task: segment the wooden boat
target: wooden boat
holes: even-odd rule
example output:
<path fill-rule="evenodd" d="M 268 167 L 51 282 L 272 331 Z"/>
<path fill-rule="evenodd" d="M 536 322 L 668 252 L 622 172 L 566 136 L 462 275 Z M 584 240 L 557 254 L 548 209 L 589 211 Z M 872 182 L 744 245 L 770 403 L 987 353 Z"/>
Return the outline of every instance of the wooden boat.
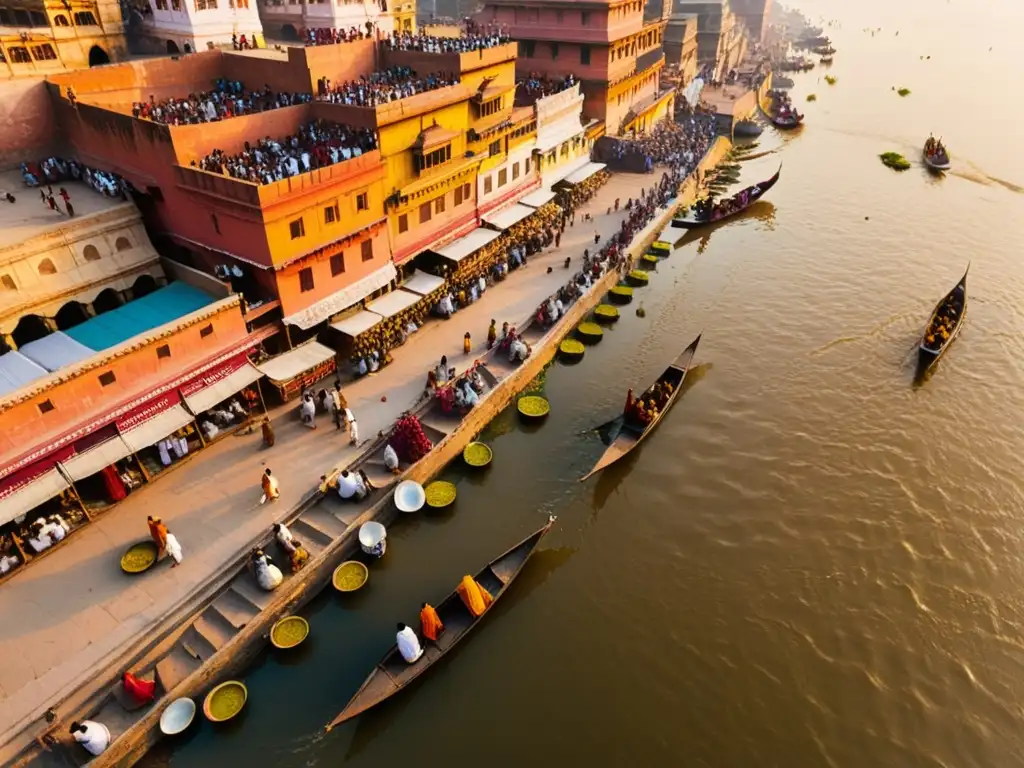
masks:
<path fill-rule="evenodd" d="M 828 65 L 832 64 L 834 60 L 833 55 L 829 54 L 821 57 L 819 62 L 824 65 Z"/>
<path fill-rule="evenodd" d="M 930 317 L 923 334 L 919 345 L 918 374 L 923 375 L 939 360 L 958 335 L 963 325 L 967 312 L 967 298 L 966 283 L 969 266 L 958 283 L 936 305 Z M 954 325 L 947 339 L 929 344 L 927 338 L 929 331 L 934 325 L 941 312 L 951 302 L 957 303 L 962 301 L 962 307 L 956 316 Z"/>
<path fill-rule="evenodd" d="M 635 449 L 655 428 L 664 417 L 678 398 L 682 390 L 682 386 L 701 338 L 700 334 L 696 339 L 674 360 L 655 382 L 671 383 L 673 391 L 665 405 L 656 415 L 649 424 L 644 425 L 628 417 L 624 418 L 620 430 L 594 466 L 579 482 L 584 481 L 618 461 Z"/>
<path fill-rule="evenodd" d="M 550 516 L 548 522 L 538 530 L 491 562 L 473 578 L 492 595 L 494 602 L 480 617 L 473 617 L 455 590 L 439 604 L 436 609 L 445 628 L 437 643 L 424 642 L 422 656 L 415 662 L 408 665 L 395 644 L 370 674 L 342 711 L 327 727 L 327 731 L 389 698 L 408 686 L 445 655 L 486 616 L 521 571 L 526 562 L 536 550 L 542 540 L 551 529 L 557 518 Z"/>
<path fill-rule="evenodd" d="M 779 169 L 771 178 L 756 185 L 747 188 L 734 197 L 747 193 L 746 203 L 742 206 L 730 211 L 715 218 L 705 218 L 699 215 L 696 211 L 692 210 L 684 216 L 672 219 L 672 226 L 676 228 L 693 229 L 698 227 L 723 221 L 745 210 L 762 198 L 764 194 L 776 184 L 781 172 L 781 164 Z"/>
<path fill-rule="evenodd" d="M 948 153 L 943 146 L 940 152 L 929 153 L 927 142 L 922 152 L 923 161 L 930 170 L 938 172 L 944 172 L 951 169 L 951 161 Z"/>
<path fill-rule="evenodd" d="M 734 136 L 744 138 L 753 138 L 761 135 L 763 131 L 762 127 L 755 120 L 749 119 L 743 119 L 736 122 L 733 130 Z"/>

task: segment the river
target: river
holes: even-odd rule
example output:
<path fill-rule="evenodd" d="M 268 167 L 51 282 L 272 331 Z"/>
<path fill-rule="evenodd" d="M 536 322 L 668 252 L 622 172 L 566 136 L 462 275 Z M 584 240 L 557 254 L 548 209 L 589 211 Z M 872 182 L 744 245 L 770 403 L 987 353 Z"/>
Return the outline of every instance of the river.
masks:
<path fill-rule="evenodd" d="M 542 383 L 553 413 L 540 428 L 525 428 L 508 412 L 484 434 L 495 450 L 495 465 L 481 476 L 450 468 L 460 493 L 453 512 L 401 520 L 367 588 L 349 601 L 324 593 L 310 605 L 311 639 L 295 654 L 266 653 L 244 677 L 251 695 L 243 716 L 223 729 L 199 722 L 184 740 L 153 750 L 145 764 L 195 768 L 222 766 L 536 765 L 749 766 L 1024 766 L 1020 723 L 1024 690 L 1024 457 L 1021 298 L 1024 294 L 1024 157 L 1018 136 L 1024 113 L 1013 87 L 1024 4 L 1016 0 L 804 1 L 809 17 L 835 19 L 835 86 L 824 84 L 822 67 L 796 77 L 795 100 L 808 116 L 802 131 L 782 135 L 766 129 L 760 148 L 778 152 L 744 164 L 744 182 L 767 178 L 784 159 L 783 177 L 754 214 L 679 246 L 642 291 L 645 319 L 629 312 L 578 365 L 553 364 Z M 505 598 L 466 642 L 409 691 L 325 736 L 321 733 L 394 639 L 394 621 L 414 619 L 422 599 L 435 599 L 542 522 L 557 513 L 558 525 Z M 679 403 L 639 452 L 594 481 L 576 483 L 602 449 L 588 428 L 621 408 L 626 388 L 647 383 L 701 330 L 696 372 Z M 963 334 L 921 387 L 913 387 L 914 345 L 932 307 L 970 263 L 970 311 Z M 956 170 L 940 179 L 920 168 L 919 148 L 930 131 L 945 137 Z M 915 163 L 901 174 L 881 166 L 878 153 L 899 150 Z"/>

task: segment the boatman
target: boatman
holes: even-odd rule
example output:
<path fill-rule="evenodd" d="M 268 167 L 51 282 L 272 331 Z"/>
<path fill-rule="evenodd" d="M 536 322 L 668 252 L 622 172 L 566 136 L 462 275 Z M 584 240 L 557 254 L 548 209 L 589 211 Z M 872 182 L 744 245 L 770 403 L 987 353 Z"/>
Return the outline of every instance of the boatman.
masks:
<path fill-rule="evenodd" d="M 414 631 L 403 623 L 399 622 L 397 625 L 397 634 L 396 638 L 399 651 L 407 663 L 411 664 L 416 662 L 424 652 Z"/>

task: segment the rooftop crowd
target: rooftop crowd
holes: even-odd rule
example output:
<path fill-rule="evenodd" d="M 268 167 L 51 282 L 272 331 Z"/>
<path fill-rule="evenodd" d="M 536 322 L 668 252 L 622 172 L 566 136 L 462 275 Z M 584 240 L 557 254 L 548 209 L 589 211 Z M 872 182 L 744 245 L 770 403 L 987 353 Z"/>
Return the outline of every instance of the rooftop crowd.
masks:
<path fill-rule="evenodd" d="M 481 50 L 498 46 L 510 42 L 511 38 L 506 34 L 498 32 L 474 34 L 456 38 L 440 37 L 396 31 L 393 36 L 385 40 L 385 45 L 392 50 L 400 50 L 417 51 L 433 53 L 462 53 Z"/>
<path fill-rule="evenodd" d="M 244 150 L 232 156 L 217 148 L 199 161 L 193 161 L 191 166 L 259 184 L 267 184 L 356 157 L 377 148 L 376 133 L 368 129 L 350 127 L 324 120 L 316 120 L 304 126 L 296 133 L 278 140 L 268 137 L 258 140 L 254 146 L 245 141 Z"/>
<path fill-rule="evenodd" d="M 412 68 L 396 66 L 380 72 L 375 72 L 355 80 L 345 81 L 333 86 L 326 76 L 319 79 L 317 86 L 319 100 L 352 106 L 373 107 L 429 91 L 457 84 L 459 80 L 453 73 L 435 72 L 420 78 Z"/>
<path fill-rule="evenodd" d="M 306 45 L 313 46 L 328 45 L 373 38 L 373 26 L 371 22 L 369 30 L 359 27 L 352 26 L 347 30 L 323 27 L 319 28 L 311 28 L 306 30 Z"/>
<path fill-rule="evenodd" d="M 132 109 L 132 116 L 164 124 L 179 125 L 207 123 L 242 115 L 251 114 L 312 101 L 311 93 L 277 93 L 267 85 L 260 91 L 248 91 L 240 81 L 217 79 L 212 90 L 198 93 L 191 93 L 185 98 L 170 98 L 158 101 L 152 95 L 149 102 L 134 102 Z"/>
<path fill-rule="evenodd" d="M 562 78 L 552 78 L 542 73 L 531 72 L 528 76 L 518 82 L 517 101 L 520 105 L 532 105 L 536 100 L 550 96 L 572 87 L 578 82 L 572 73 Z"/>

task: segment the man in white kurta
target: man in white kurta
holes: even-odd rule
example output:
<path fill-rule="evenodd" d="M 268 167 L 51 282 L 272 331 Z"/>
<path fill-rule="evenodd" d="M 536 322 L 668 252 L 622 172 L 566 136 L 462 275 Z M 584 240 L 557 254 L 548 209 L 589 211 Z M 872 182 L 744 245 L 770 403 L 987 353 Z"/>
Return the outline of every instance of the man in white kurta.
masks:
<path fill-rule="evenodd" d="M 98 756 L 102 754 L 110 743 L 111 738 L 108 729 L 103 725 L 93 721 L 86 720 L 81 722 L 73 722 L 70 729 L 73 736 L 91 755 Z"/>
<path fill-rule="evenodd" d="M 407 663 L 411 664 L 418 660 L 423 652 L 419 640 L 414 631 L 403 623 L 398 623 L 397 643 L 400 653 Z"/>

